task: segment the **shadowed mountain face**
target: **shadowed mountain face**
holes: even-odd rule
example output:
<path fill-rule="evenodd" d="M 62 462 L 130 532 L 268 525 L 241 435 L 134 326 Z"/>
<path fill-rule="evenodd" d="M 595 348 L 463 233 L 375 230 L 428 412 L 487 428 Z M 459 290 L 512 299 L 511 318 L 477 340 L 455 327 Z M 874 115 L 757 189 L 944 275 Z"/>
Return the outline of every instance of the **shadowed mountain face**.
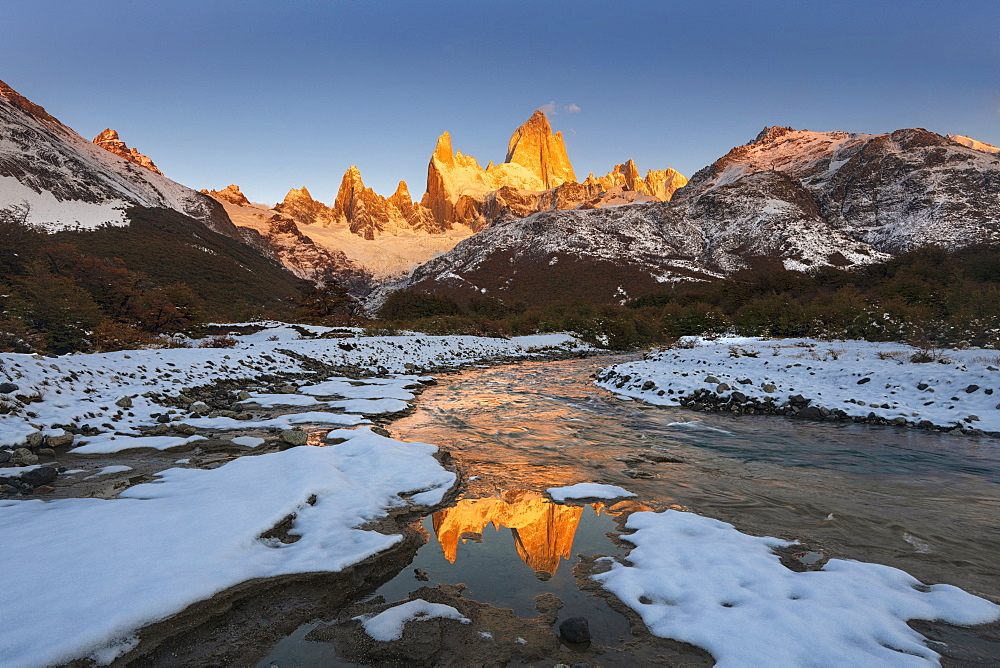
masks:
<path fill-rule="evenodd" d="M 926 244 L 951 249 L 975 244 L 1000 242 L 1000 157 L 918 128 L 879 135 L 799 131 L 788 128 L 765 128 L 753 142 L 736 148 L 696 174 L 665 203 L 642 203 L 592 210 L 548 211 L 513 220 L 502 220 L 416 270 L 401 286 L 434 293 L 487 294 L 504 299 L 522 299 L 531 294 L 551 302 L 569 299 L 585 302 L 624 301 L 670 282 L 728 275 L 762 258 L 779 259 L 787 269 L 805 271 L 824 266 L 848 267 L 875 262 Z"/>

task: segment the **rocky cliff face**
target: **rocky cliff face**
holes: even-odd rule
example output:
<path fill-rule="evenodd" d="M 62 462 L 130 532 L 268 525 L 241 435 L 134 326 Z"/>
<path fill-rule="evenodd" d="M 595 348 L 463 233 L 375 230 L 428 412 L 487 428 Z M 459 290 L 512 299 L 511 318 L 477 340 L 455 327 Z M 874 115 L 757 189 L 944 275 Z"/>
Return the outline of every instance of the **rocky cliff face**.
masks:
<path fill-rule="evenodd" d="M 553 188 L 563 183 L 576 181 L 576 177 L 567 155 L 562 136 L 560 132 L 553 134 L 548 119 L 542 111 L 536 110 L 530 118 L 515 131 L 509 142 L 505 162 L 517 164 L 527 168 L 536 176 L 546 189 Z"/>
<path fill-rule="evenodd" d="M 532 300 L 583 297 L 588 301 L 622 300 L 655 291 L 663 283 L 723 276 L 748 265 L 757 257 L 781 260 L 788 269 L 806 271 L 823 266 L 852 266 L 874 262 L 925 244 L 950 248 L 979 243 L 1000 243 L 1000 156 L 965 146 L 922 129 L 908 129 L 880 135 L 804 131 L 776 127 L 764 129 L 755 140 L 734 150 L 700 171 L 666 203 L 637 203 L 620 207 L 547 211 L 516 219 L 534 203 L 502 199 L 512 214 L 418 269 L 404 285 L 429 292 L 478 292 L 505 298 Z M 623 195 L 671 181 L 668 173 L 640 179 L 634 166 L 626 162 L 601 179 L 590 177 L 582 184 L 564 184 L 551 193 L 555 199 L 562 189 L 570 201 L 613 183 L 601 196 L 606 200 L 617 187 Z"/>
<path fill-rule="evenodd" d="M 299 189 L 290 189 L 283 201 L 275 205 L 274 210 L 302 225 L 315 225 L 325 227 L 332 225 L 336 220 L 332 209 L 313 198 L 307 188 L 303 187 Z"/>
<path fill-rule="evenodd" d="M 108 151 L 144 168 L 156 174 L 163 175 L 150 158 L 142 154 L 136 148 L 128 148 L 124 141 L 120 140 L 117 131 L 110 129 L 106 129 L 93 139 L 93 143 Z"/>
<path fill-rule="evenodd" d="M 378 195 L 370 188 L 365 187 L 360 172 L 356 166 L 351 166 L 344 175 L 332 211 L 332 216 L 335 222 L 347 226 L 354 233 L 368 240 L 373 240 L 382 235 L 387 234 L 398 235 L 403 229 L 428 233 L 441 232 L 435 225 L 430 212 L 420 205 L 414 203 L 410 197 L 406 183 L 401 180 L 394 194 L 387 198 Z"/>
<path fill-rule="evenodd" d="M 674 191 L 686 183 L 686 179 L 674 170 L 648 171 L 645 179 L 641 178 L 633 161 L 618 165 L 604 177 L 596 178 L 591 174 L 582 184 L 577 182 L 560 133 L 552 134 L 550 124 L 542 111 L 536 111 L 531 118 L 516 130 L 508 143 L 507 162 L 482 168 L 474 157 L 453 151 L 450 136 L 446 131 L 439 139 L 428 167 L 427 189 L 422 202 L 443 230 L 458 222 L 477 232 L 497 222 L 551 209 L 592 208 L 644 201 L 649 202 L 669 200 Z"/>
<path fill-rule="evenodd" d="M 294 275 L 320 285 L 334 282 L 344 286 L 353 294 L 360 296 L 370 289 L 372 278 L 371 273 L 336 248 L 319 245 L 301 231 L 296 221 L 284 212 L 275 211 L 250 202 L 235 184 L 220 191 L 208 190 L 203 191 L 220 202 L 227 214 L 245 235 L 256 238 L 262 253 L 280 263 Z M 308 191 L 302 190 L 304 198 L 309 198 Z M 305 199 L 301 199 L 298 203 L 306 203 Z"/>

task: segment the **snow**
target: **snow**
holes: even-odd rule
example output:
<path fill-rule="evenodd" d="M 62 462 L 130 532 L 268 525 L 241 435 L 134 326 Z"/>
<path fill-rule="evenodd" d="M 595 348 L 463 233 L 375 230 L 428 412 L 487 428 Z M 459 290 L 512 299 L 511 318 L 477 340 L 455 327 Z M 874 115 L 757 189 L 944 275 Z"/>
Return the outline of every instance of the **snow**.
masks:
<path fill-rule="evenodd" d="M 408 409 L 409 404 L 404 401 L 393 398 L 374 398 L 372 399 L 352 399 L 330 402 L 330 406 L 336 408 L 341 408 L 348 413 L 356 413 L 366 415 L 370 415 L 394 413 Z"/>
<path fill-rule="evenodd" d="M 19 577 L 4 579 L 4 623 L 0 627 L 0 664 L 13 667 L 59 664 L 100 651 L 108 658 L 127 648 L 135 629 L 179 612 L 187 606 L 247 580 L 298 573 L 339 571 L 397 543 L 402 537 L 357 528 L 386 514 L 387 509 L 412 505 L 400 495 L 419 490 L 439 500 L 456 482 L 455 474 L 443 469 L 432 456 L 437 448 L 429 444 L 399 442 L 362 429 L 336 431 L 346 442 L 328 447 L 303 446 L 280 452 L 239 458 L 214 469 L 174 468 L 161 472 L 157 482 L 130 487 L 114 499 L 0 500 L 0 563 L 18 564 Z M 291 544 L 259 537 L 291 514 L 296 516 L 292 532 L 302 537 Z"/>
<path fill-rule="evenodd" d="M 548 488 L 547 492 L 557 503 L 570 499 L 594 498 L 603 499 L 613 499 L 638 496 L 636 494 L 617 486 L 594 483 L 580 483 L 568 486 Z"/>
<path fill-rule="evenodd" d="M 8 467 L 0 468 L 0 474 L 4 477 L 18 477 L 22 474 L 41 467 L 41 464 L 35 464 L 33 465 Z"/>
<path fill-rule="evenodd" d="M 18 181 L 17 177 L 0 175 L 0 206 L 11 205 L 26 205 L 30 208 L 28 221 L 33 224 L 49 231 L 65 229 L 93 230 L 106 225 L 123 226 L 128 224 L 123 211 L 130 205 L 122 199 L 113 199 L 98 203 L 92 203 L 79 200 L 59 200 L 49 191 L 43 190 L 39 193 Z"/>
<path fill-rule="evenodd" d="M 101 476 L 133 470 L 133 467 L 122 465 L 111 465 L 100 468 L 100 470 L 93 474 L 84 478 L 84 480 L 87 480 Z"/>
<path fill-rule="evenodd" d="M 431 603 L 422 599 L 416 599 L 388 609 L 372 617 L 366 619 L 361 617 L 355 618 L 362 621 L 362 625 L 366 633 L 375 640 L 383 642 L 398 640 L 402 637 L 405 625 L 408 621 L 425 621 L 436 618 L 456 620 L 464 624 L 470 624 L 471 620 L 463 616 L 454 607 L 443 604 Z"/>
<path fill-rule="evenodd" d="M 867 417 L 871 413 L 886 419 L 904 418 L 914 423 L 926 420 L 937 426 L 975 428 L 985 431 L 1000 431 L 1000 375 L 995 370 L 1000 364 L 1000 351 L 985 349 L 948 350 L 941 353 L 943 362 L 915 363 L 908 360 L 920 351 L 904 344 L 859 341 L 726 337 L 711 339 L 693 337 L 683 340 L 681 346 L 647 354 L 646 359 L 610 367 L 618 375 L 609 377 L 607 368 L 599 374 L 597 384 L 613 392 L 659 405 L 679 405 L 679 397 L 700 389 L 717 390 L 717 384 L 706 382 L 710 376 L 729 386 L 720 396 L 730 396 L 734 390 L 758 399 L 770 397 L 779 403 L 796 394 L 812 400 L 809 406 L 841 410 L 851 416 Z M 656 384 L 645 391 L 641 388 L 647 381 Z M 764 385 L 774 385 L 772 392 L 765 391 Z M 624 376 L 632 377 L 619 387 Z"/>
<path fill-rule="evenodd" d="M 625 527 L 637 531 L 621 537 L 636 546 L 627 557 L 631 567 L 614 562 L 610 571 L 592 577 L 639 614 L 653 635 L 690 643 L 710 651 L 720 668 L 739 666 L 934 666 L 938 656 L 905 621 L 911 619 L 937 620 L 960 625 L 984 624 L 1000 619 L 1000 606 L 949 585 L 925 586 L 903 571 L 882 565 L 833 558 L 819 571 L 794 572 L 783 565 L 771 549 L 792 544 L 781 539 L 743 534 L 727 523 L 686 512 L 669 510 L 662 513 L 640 512 L 630 515 Z"/>
<path fill-rule="evenodd" d="M 88 439 L 89 443 L 72 449 L 73 454 L 107 454 L 119 452 L 130 449 L 147 448 L 162 450 L 183 446 L 195 441 L 205 439 L 201 436 L 177 437 L 160 436 L 140 437 L 102 434 L 102 435 Z"/>
<path fill-rule="evenodd" d="M 355 425 L 368 422 L 357 415 L 341 414 L 318 411 L 308 411 L 283 415 L 272 418 L 259 420 L 242 420 L 226 417 L 211 417 L 187 419 L 184 423 L 196 428 L 228 430 L 251 428 L 274 429 L 286 430 L 302 424 L 320 424 Z"/>
<path fill-rule="evenodd" d="M 336 395 L 341 396 L 349 396 L 355 399 L 380 399 L 389 398 L 406 401 L 414 399 L 414 395 L 402 387 L 411 383 L 402 380 L 396 387 L 382 384 L 374 385 L 354 385 L 359 381 L 332 380 L 321 383 L 300 388 L 300 392 L 311 395 L 320 396 Z"/>
<path fill-rule="evenodd" d="M 258 447 L 266 442 L 264 438 L 245 436 L 237 437 L 231 439 L 234 444 L 252 448 Z"/>
<path fill-rule="evenodd" d="M 277 394 L 251 393 L 251 399 L 239 403 L 252 403 L 264 407 L 287 406 L 306 406 L 327 405 L 322 402 L 318 402 L 315 398 L 308 396 L 289 394 Z"/>

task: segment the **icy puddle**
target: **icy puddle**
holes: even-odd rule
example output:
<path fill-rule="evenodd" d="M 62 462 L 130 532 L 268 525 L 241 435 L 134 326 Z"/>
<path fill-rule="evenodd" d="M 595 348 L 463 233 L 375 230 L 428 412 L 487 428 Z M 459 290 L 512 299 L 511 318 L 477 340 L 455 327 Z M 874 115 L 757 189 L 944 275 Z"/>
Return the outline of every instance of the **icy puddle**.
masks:
<path fill-rule="evenodd" d="M 428 538 L 409 566 L 366 598 L 367 602 L 381 597 L 390 602 L 401 601 L 422 586 L 465 585 L 461 596 L 489 606 L 512 610 L 515 615 L 527 619 L 537 618 L 554 595 L 562 604 L 551 611 L 557 625 L 571 616 L 587 617 L 593 643 L 606 649 L 601 665 L 630 665 L 629 656 L 615 650 L 633 637 L 626 619 L 609 607 L 604 599 L 580 591 L 573 573 L 578 554 L 622 555 L 625 551 L 615 547 L 606 534 L 615 531 L 615 517 L 623 511 L 642 507 L 631 501 L 568 505 L 556 504 L 537 492 L 526 490 L 507 490 L 492 498 L 464 499 L 423 519 L 419 525 Z M 326 623 L 315 622 L 304 625 L 276 646 L 257 666 L 271 667 L 359 665 L 337 654 L 338 646 L 309 639 L 312 632 Z M 506 628 L 501 620 L 494 625 L 477 623 L 475 633 L 483 643 L 517 642 L 517 629 Z M 564 642 L 553 655 L 573 658 L 575 650 L 587 650 Z"/>

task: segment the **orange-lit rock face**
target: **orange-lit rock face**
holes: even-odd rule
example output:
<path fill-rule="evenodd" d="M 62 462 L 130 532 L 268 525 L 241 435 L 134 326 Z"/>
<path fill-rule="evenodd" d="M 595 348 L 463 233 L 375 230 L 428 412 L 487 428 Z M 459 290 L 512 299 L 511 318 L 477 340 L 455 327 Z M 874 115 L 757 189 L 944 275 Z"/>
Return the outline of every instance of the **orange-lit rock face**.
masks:
<path fill-rule="evenodd" d="M 162 176 L 162 172 L 158 169 L 150 158 L 140 153 L 137 149 L 127 147 L 124 141 L 120 140 L 117 130 L 107 129 L 93 139 L 93 143 L 110 152 L 123 158 L 148 170 Z"/>
<path fill-rule="evenodd" d="M 567 154 L 561 133 L 552 134 L 551 127 L 547 118 L 541 110 L 536 110 L 529 120 L 524 123 L 515 132 L 509 142 L 506 162 L 518 164 L 528 168 L 540 179 L 546 189 L 553 188 L 563 183 L 576 181 L 576 176 Z"/>
<path fill-rule="evenodd" d="M 534 571 L 555 574 L 561 560 L 571 558 L 574 538 L 584 507 L 555 504 L 537 492 L 522 490 L 511 490 L 503 493 L 500 498 L 462 500 L 454 507 L 433 514 L 433 526 L 444 555 L 451 563 L 456 560 L 459 541 L 464 533 L 480 534 L 491 523 L 495 528 L 506 527 L 511 529 L 518 553 L 523 562 Z"/>

